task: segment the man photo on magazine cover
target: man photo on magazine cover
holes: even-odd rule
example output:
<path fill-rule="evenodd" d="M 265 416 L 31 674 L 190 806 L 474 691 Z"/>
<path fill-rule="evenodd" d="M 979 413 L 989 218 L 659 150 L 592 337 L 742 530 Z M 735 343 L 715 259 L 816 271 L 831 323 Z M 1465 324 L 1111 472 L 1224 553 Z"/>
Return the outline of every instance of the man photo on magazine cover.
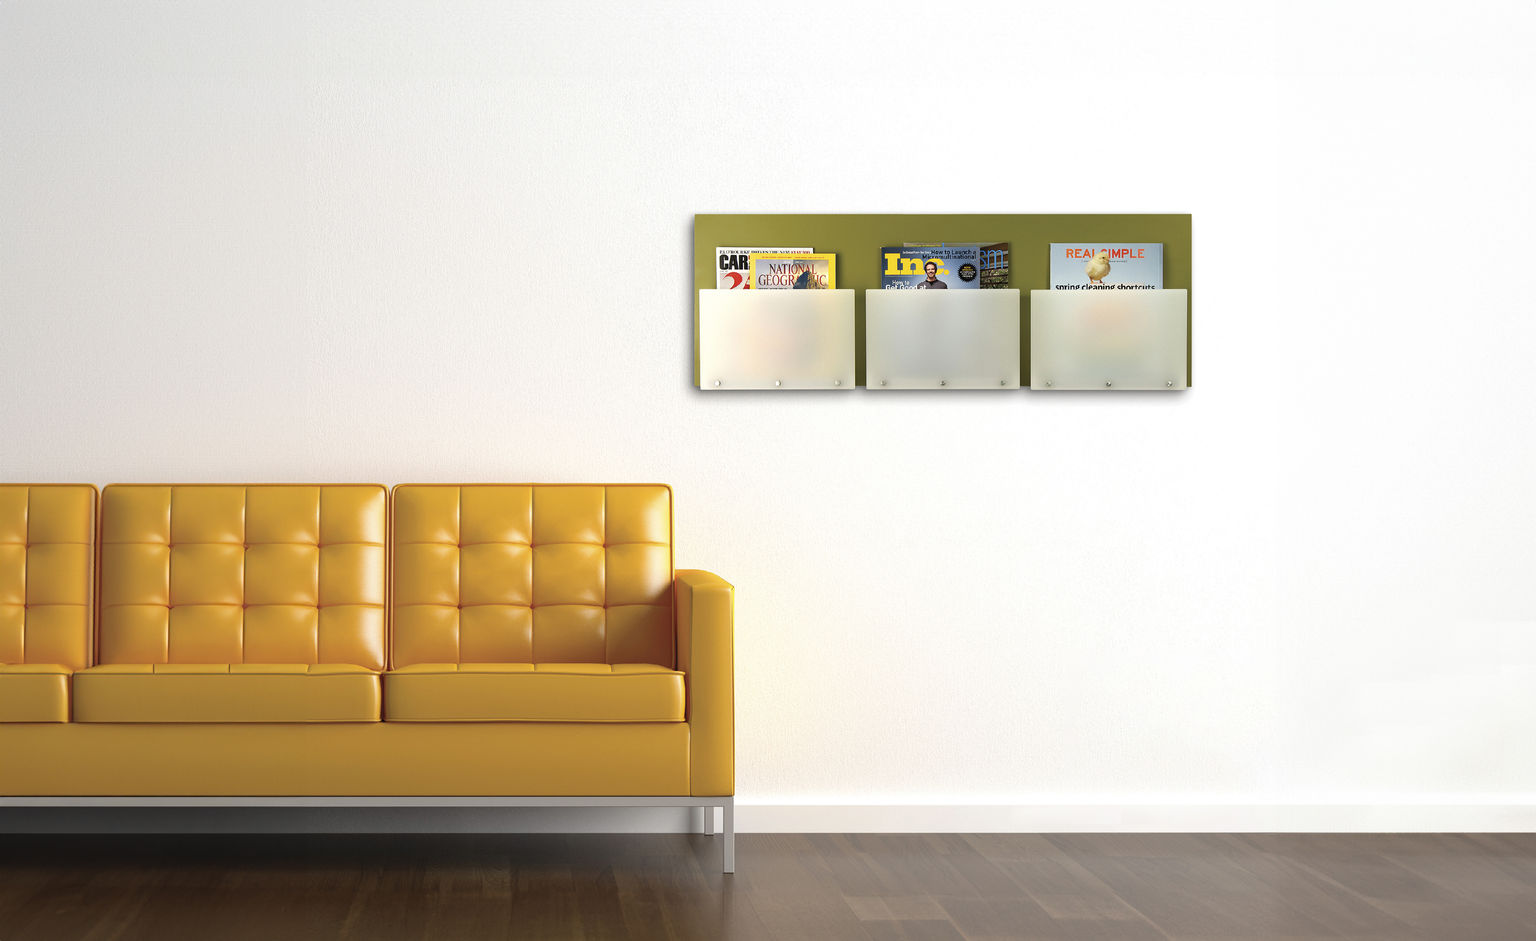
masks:
<path fill-rule="evenodd" d="M 941 280 L 937 280 L 937 273 L 938 267 L 935 261 L 930 260 L 925 263 L 924 268 L 926 276 L 926 280 L 918 282 L 914 287 L 918 289 L 947 289 L 948 285 Z"/>

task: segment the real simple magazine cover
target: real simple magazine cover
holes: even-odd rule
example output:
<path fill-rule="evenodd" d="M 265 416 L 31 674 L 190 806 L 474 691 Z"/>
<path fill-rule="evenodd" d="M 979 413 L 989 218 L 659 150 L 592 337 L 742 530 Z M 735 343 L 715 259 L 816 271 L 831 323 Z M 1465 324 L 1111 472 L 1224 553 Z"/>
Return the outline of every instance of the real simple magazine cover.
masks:
<path fill-rule="evenodd" d="M 1146 289 L 1159 289 L 1163 287 L 1163 243 L 1051 243 L 1050 248 L 1050 285 L 1053 290 L 1115 289 L 1125 290 Z"/>

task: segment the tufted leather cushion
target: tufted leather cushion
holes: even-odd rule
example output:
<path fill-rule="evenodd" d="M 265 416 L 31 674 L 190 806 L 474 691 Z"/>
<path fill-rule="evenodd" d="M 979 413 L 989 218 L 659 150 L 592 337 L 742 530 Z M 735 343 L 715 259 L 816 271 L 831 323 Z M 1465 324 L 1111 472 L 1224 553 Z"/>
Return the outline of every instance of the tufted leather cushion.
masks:
<path fill-rule="evenodd" d="M 398 668 L 421 663 L 529 662 L 650 663 L 670 668 L 675 664 L 671 492 L 665 485 L 399 485 L 393 493 L 393 665 Z"/>
<path fill-rule="evenodd" d="M 180 485 L 176 486 L 110 485 L 102 495 L 102 530 L 100 663 L 107 664 L 351 663 L 375 671 L 384 666 L 385 540 L 387 504 L 385 488 L 375 485 Z"/>
<path fill-rule="evenodd" d="M 72 669 L 83 668 L 89 662 L 96 491 L 90 485 L 0 485 L 0 664 L 53 664 Z"/>
<path fill-rule="evenodd" d="M 377 722 L 380 717 L 380 675 L 354 664 L 287 664 L 127 664 L 99 666 L 77 673 L 74 678 L 75 721 L 83 723 L 136 723 Z"/>
<path fill-rule="evenodd" d="M 654 664 L 530 663 L 454 664 L 416 664 L 385 674 L 386 718 L 392 721 L 677 722 L 684 721 L 685 686 L 683 674 Z"/>
<path fill-rule="evenodd" d="M 70 718 L 70 668 L 55 664 L 20 664 L 16 665 L 0 665 L 0 723 L 68 722 Z"/>

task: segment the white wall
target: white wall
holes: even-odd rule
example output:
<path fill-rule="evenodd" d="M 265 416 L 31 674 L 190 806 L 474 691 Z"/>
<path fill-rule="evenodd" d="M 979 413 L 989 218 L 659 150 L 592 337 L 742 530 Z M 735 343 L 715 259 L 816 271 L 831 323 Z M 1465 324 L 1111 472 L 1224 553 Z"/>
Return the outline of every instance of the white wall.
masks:
<path fill-rule="evenodd" d="M 738 585 L 738 775 L 743 827 L 816 826 L 816 805 L 941 805 L 922 819 L 943 830 L 949 804 L 1024 808 L 1012 819 L 1088 826 L 1116 808 L 1153 806 L 1151 825 L 1200 826 L 1204 807 L 1258 808 L 1229 825 L 1260 825 L 1280 808 L 1343 807 L 1336 826 L 1366 825 L 1368 804 L 1419 806 L 1397 826 L 1445 824 L 1434 806 L 1497 807 L 1536 824 L 1536 318 L 1517 293 L 1533 276 L 1532 4 L 1382 4 L 825 4 L 633 3 L 71 4 L 37 1 L 0 4 L 0 480 L 664 480 L 676 485 L 679 564 L 715 569 Z M 1185 395 L 703 395 L 690 388 L 691 216 L 700 211 L 899 212 L 1192 212 L 1195 218 L 1194 390 Z M 920 813 L 865 807 L 833 823 L 915 827 Z"/>

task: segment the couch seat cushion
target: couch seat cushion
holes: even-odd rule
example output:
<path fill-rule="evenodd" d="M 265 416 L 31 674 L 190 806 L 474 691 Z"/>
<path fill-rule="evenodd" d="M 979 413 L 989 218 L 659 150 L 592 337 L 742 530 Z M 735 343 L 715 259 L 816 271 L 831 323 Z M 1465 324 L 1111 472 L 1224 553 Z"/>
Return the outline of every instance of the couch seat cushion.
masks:
<path fill-rule="evenodd" d="M 685 699 L 684 673 L 651 664 L 553 663 L 412 664 L 385 674 L 385 714 L 388 721 L 457 722 L 492 721 L 569 722 L 683 722 Z"/>
<path fill-rule="evenodd" d="M 98 666 L 75 674 L 75 722 L 98 723 L 252 723 L 367 722 L 380 720 L 380 687 L 378 673 L 350 664 L 123 664 Z"/>
<path fill-rule="evenodd" d="M 46 664 L 0 664 L 0 723 L 33 722 L 53 722 L 60 723 L 69 721 L 69 693 L 71 669 L 62 665 Z"/>

